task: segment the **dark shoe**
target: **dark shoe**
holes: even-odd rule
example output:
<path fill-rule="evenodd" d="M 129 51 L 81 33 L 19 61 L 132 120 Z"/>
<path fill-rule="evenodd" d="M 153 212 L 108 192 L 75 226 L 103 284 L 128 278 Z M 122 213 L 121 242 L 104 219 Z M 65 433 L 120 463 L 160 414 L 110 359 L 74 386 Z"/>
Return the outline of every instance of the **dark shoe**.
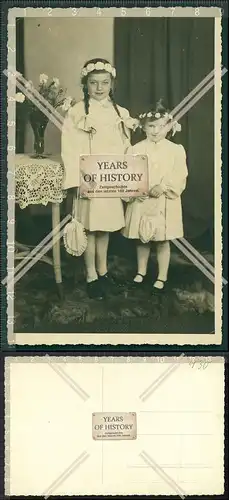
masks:
<path fill-rule="evenodd" d="M 163 283 L 164 286 L 162 288 L 158 288 L 154 286 L 153 285 L 152 292 L 151 290 L 152 295 L 160 295 L 164 293 L 167 287 L 166 288 L 166 284 L 167 282 L 163 280 L 159 279 L 158 279 L 154 282 L 156 283 L 158 281 L 162 283 Z"/>
<path fill-rule="evenodd" d="M 98 279 L 91 282 L 87 283 L 87 293 L 89 297 L 89 298 L 94 299 L 101 300 L 104 298 L 104 294 L 102 288 L 101 288 L 99 280 Z"/>
<path fill-rule="evenodd" d="M 104 294 L 117 294 L 120 292 L 116 283 L 113 277 L 106 273 L 105 275 L 101 276 L 99 276 L 99 282 Z"/>

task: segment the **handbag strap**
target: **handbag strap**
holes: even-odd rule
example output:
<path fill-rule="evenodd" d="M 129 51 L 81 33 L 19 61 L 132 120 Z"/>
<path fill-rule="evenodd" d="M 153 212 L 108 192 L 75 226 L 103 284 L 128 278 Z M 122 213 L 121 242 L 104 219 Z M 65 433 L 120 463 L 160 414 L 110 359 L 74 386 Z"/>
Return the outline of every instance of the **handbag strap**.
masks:
<path fill-rule="evenodd" d="M 91 130 L 88 134 L 89 146 L 89 153 L 91 156 L 92 152 L 92 148 L 91 144 L 92 142 L 92 138 L 93 136 Z"/>
<path fill-rule="evenodd" d="M 76 200 L 74 200 L 72 214 L 72 218 L 77 220 L 78 212 L 78 204 L 80 189 L 78 186 L 77 191 Z M 88 133 L 89 149 L 89 153 L 91 156 L 92 152 L 91 142 L 92 140 L 92 132 L 90 132 Z"/>
<path fill-rule="evenodd" d="M 72 219 L 76 219 L 77 221 L 78 212 L 78 208 L 79 192 L 79 187 L 77 187 L 77 189 L 76 200 L 74 197 L 73 201 L 72 218 Z"/>

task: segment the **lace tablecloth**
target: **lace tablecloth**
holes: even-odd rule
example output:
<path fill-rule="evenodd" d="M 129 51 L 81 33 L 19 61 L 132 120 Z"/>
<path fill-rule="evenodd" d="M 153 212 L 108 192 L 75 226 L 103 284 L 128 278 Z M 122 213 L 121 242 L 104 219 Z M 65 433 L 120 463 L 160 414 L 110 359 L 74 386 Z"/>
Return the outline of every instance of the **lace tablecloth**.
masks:
<path fill-rule="evenodd" d="M 17 154 L 15 164 L 15 202 L 19 204 L 20 208 L 23 209 L 29 205 L 34 204 L 39 204 L 46 205 L 49 203 L 61 203 L 66 196 L 66 192 L 62 189 L 64 173 L 64 168 L 60 161 L 53 158 L 31 158 L 30 156 L 23 154 Z"/>

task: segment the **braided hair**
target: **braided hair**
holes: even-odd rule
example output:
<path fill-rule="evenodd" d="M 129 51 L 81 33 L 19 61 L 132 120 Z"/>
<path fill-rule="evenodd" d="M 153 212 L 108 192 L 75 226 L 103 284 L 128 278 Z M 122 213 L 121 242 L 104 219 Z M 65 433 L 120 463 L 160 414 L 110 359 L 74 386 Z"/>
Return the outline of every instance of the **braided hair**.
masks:
<path fill-rule="evenodd" d="M 87 84 L 84 84 L 83 86 L 84 102 L 85 114 L 88 115 L 89 113 L 89 101 L 90 97 L 88 91 Z"/>
<path fill-rule="evenodd" d="M 109 93 L 109 96 L 115 110 L 119 117 L 121 118 L 120 112 L 114 98 L 113 92 L 112 88 Z M 124 135 L 128 138 L 128 136 L 125 129 L 123 121 L 121 121 L 121 125 L 122 129 Z"/>
<path fill-rule="evenodd" d="M 82 77 L 81 81 L 84 98 L 83 97 L 84 102 L 85 114 L 88 115 L 89 113 L 90 102 L 90 98 L 87 85 L 88 77 L 88 75 Z M 114 90 L 110 89 L 109 96 L 113 106 L 120 119 L 121 115 L 117 105 L 114 98 L 113 91 Z M 87 61 L 86 64 L 85 62 L 84 68 L 89 64 L 96 64 L 97 62 L 101 62 L 105 64 L 110 64 L 108 63 L 110 62 L 105 59 L 98 58 Z M 123 121 L 121 121 L 122 130 L 124 134 L 127 138 L 129 138 L 126 132 Z M 97 74 L 103 72 L 103 70 L 95 70 L 90 73 Z M 113 77 L 111 74 L 111 78 L 113 82 Z"/>

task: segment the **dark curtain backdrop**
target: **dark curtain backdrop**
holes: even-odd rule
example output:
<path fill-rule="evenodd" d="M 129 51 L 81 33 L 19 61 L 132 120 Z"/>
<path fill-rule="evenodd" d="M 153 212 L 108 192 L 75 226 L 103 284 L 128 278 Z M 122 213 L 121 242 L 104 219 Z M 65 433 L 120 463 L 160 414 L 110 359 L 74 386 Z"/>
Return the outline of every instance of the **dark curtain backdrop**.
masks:
<path fill-rule="evenodd" d="M 16 70 L 24 75 L 24 18 L 17 18 L 16 21 Z M 16 153 L 24 153 L 25 129 L 25 115 L 23 111 L 23 107 L 18 104 L 16 111 Z"/>
<path fill-rule="evenodd" d="M 115 63 L 117 71 L 116 96 L 117 102 L 127 108 L 134 117 L 151 106 L 157 100 L 162 97 L 170 109 L 176 106 L 214 67 L 214 19 L 188 19 L 184 18 L 176 19 L 160 18 L 148 19 L 138 18 L 126 19 L 116 18 L 114 31 L 115 49 Z M 213 234 L 214 214 L 214 92 L 212 88 L 184 117 L 179 120 L 182 126 L 182 132 L 176 134 L 174 141 L 183 144 L 187 152 L 189 175 L 187 187 L 183 197 L 185 236 L 195 238 L 200 236 L 207 231 Z M 137 141 L 140 137 L 134 136 L 133 143 Z"/>
<path fill-rule="evenodd" d="M 16 236 L 16 240 L 21 241 L 26 244 L 26 243 L 31 244 L 31 235 L 36 234 L 36 227 L 33 222 L 31 215 L 30 206 L 22 210 L 19 207 L 17 203 L 15 206 L 16 223 L 15 232 Z M 25 74 L 24 41 L 24 18 L 16 18 L 16 70 L 20 72 L 23 76 Z M 25 135 L 26 120 L 26 116 L 24 111 L 24 107 L 20 103 L 16 104 L 16 153 L 24 153 Z M 16 89 L 17 93 L 21 90 Z"/>

